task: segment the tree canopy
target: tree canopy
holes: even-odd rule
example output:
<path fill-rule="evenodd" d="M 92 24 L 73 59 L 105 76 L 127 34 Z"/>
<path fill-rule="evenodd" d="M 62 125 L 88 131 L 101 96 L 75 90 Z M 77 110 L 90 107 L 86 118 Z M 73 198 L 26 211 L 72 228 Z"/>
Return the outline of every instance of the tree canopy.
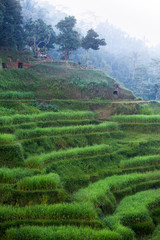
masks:
<path fill-rule="evenodd" d="M 57 28 L 60 32 L 58 36 L 57 37 L 57 43 L 60 47 L 59 48 L 60 52 L 61 50 L 64 54 L 64 56 L 66 60 L 69 59 L 69 54 L 70 56 L 71 51 L 73 51 L 79 48 L 80 46 L 80 37 L 79 33 L 75 30 L 73 28 L 75 27 L 76 21 L 75 17 L 71 16 L 68 17 L 65 17 L 65 19 L 60 21 L 56 26 Z"/>
<path fill-rule="evenodd" d="M 1 0 L 0 5 L 0 33 L 1 31 L 0 38 L 0 45 L 6 47 L 14 47 L 21 48 L 19 47 L 23 46 L 23 37 L 24 37 L 23 33 L 22 20 L 21 11 L 21 7 L 19 1 L 15 0 L 10 0 L 4 1 L 6 0 Z"/>
<path fill-rule="evenodd" d="M 92 29 L 88 30 L 88 31 L 86 36 L 82 38 L 82 47 L 87 51 L 86 60 L 86 67 L 88 64 L 88 50 L 91 49 L 95 50 L 99 50 L 100 46 L 105 46 L 106 44 L 105 39 L 101 39 L 97 38 L 100 36 Z"/>
<path fill-rule="evenodd" d="M 25 26 L 25 31 L 26 41 L 27 45 L 31 47 L 36 56 L 38 56 L 39 52 L 39 49 L 43 49 L 45 52 L 45 49 L 54 48 L 54 44 L 56 40 L 56 36 L 54 31 L 53 30 L 51 25 L 47 25 L 42 19 L 39 19 L 35 21 L 32 21 L 32 19 L 30 19 Z"/>

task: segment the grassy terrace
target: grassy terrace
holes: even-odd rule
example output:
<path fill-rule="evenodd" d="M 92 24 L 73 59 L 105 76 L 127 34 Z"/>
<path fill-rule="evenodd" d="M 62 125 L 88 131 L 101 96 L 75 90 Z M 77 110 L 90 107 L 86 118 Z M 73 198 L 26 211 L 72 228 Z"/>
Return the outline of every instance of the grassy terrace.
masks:
<path fill-rule="evenodd" d="M 116 202 L 115 196 L 114 196 L 113 192 L 118 192 L 117 196 L 121 194 L 125 195 L 126 194 L 131 194 L 135 191 L 139 191 L 138 187 L 142 188 L 146 186 L 150 183 L 151 180 L 160 180 L 160 171 L 155 171 L 154 173 L 152 172 L 148 172 L 143 174 L 139 173 L 125 174 L 126 175 L 108 177 L 103 180 L 98 181 L 89 185 L 87 188 L 81 189 L 74 194 L 74 199 L 79 202 L 90 202 L 96 206 L 97 207 L 100 205 L 104 205 L 104 209 L 106 206 L 106 212 L 112 209 L 114 209 Z M 145 182 L 144 186 L 138 184 Z M 121 190 L 126 190 L 126 192 L 124 191 L 121 192 Z M 132 186 L 133 186 L 133 190 L 132 191 Z"/>
<path fill-rule="evenodd" d="M 94 155 L 103 154 L 107 152 L 109 152 L 109 146 L 107 145 L 102 144 L 102 145 L 87 146 L 83 148 L 76 148 L 65 150 L 61 150 L 57 152 L 53 151 L 53 152 L 47 154 L 43 154 L 39 156 L 35 156 L 27 158 L 25 161 L 25 167 L 30 168 L 41 168 L 45 163 L 45 165 L 51 163 L 55 161 L 60 161 L 70 159 L 68 160 L 81 158 L 85 157 L 86 158 Z"/>
<path fill-rule="evenodd" d="M 153 239 L 158 236 L 160 188 L 160 146 L 160 139 L 157 133 L 160 122 L 159 116 L 150 115 L 112 116 L 110 121 L 99 121 L 95 113 L 90 111 L 72 111 L 44 112 L 37 109 L 35 114 L 33 106 L 26 100 L 25 105 L 20 104 L 20 99 L 15 105 L 14 101 L 6 103 L 4 111 L 8 115 L 0 117 L 0 148 L 1 152 L 0 161 L 0 216 L 1 238 L 9 240 L 29 239 L 38 240 L 51 240 L 55 239 L 68 240 L 72 239 L 79 240 L 141 240 L 143 236 L 145 240 L 149 240 L 149 236 L 153 235 Z M 150 134 L 131 128 L 122 128 L 123 124 L 137 125 L 144 124 L 148 126 L 155 125 L 157 129 Z M 86 100 L 87 108 L 92 104 L 96 108 L 102 104 L 104 109 L 113 104 L 106 102 Z M 16 114 L 10 114 L 6 109 L 7 104 L 16 107 Z M 69 104 L 74 105 L 74 101 L 64 100 L 66 109 Z M 83 104 L 78 99 L 72 109 Z M 8 99 L 17 96 L 8 92 Z M 28 110 L 23 115 L 23 106 Z M 115 120 L 125 118 L 131 120 Z M 57 105 L 61 100 L 55 100 Z M 130 105 L 128 111 L 132 110 Z M 137 119 L 146 119 L 141 121 Z"/>
<path fill-rule="evenodd" d="M 105 122 L 98 125 L 74 126 L 65 127 L 57 128 L 56 127 L 52 128 L 37 128 L 29 130 L 28 129 L 24 130 L 17 130 L 15 133 L 18 139 L 23 139 L 39 137 L 44 136 L 53 136 L 57 135 L 74 134 L 83 134 L 95 132 L 115 131 L 118 131 L 118 124 L 116 123 L 109 122 Z"/>
<path fill-rule="evenodd" d="M 77 111 L 70 111 L 66 112 L 48 112 L 39 114 L 25 115 L 13 115 L 11 118 L 10 116 L 0 117 L 0 126 L 3 126 L 13 124 L 17 124 L 30 122 L 43 121 L 63 120 L 72 120 L 72 119 L 76 120 L 84 119 L 82 120 L 91 119 L 95 119 L 95 117 L 94 113 L 90 112 Z"/>
<path fill-rule="evenodd" d="M 59 239 L 64 240 L 71 240 L 69 239 L 76 240 L 82 240 L 86 239 L 99 240 L 119 240 L 121 235 L 117 233 L 106 229 L 96 231 L 89 228 L 63 227 L 65 226 L 57 227 L 53 227 L 55 226 L 49 227 L 38 227 L 34 226 L 35 227 L 29 227 L 25 226 L 27 227 L 22 227 L 18 230 L 19 229 L 12 229 L 8 230 L 6 235 L 9 240 L 18 240 L 19 237 L 22 237 L 24 240 L 28 240 L 28 235 L 30 238 L 30 240 L 34 239 L 47 240 L 55 240 Z"/>
<path fill-rule="evenodd" d="M 113 121 L 125 123 L 125 122 L 128 123 L 126 122 L 133 123 L 160 123 L 160 115 L 116 115 L 118 116 L 114 116 L 110 117 L 110 120 Z"/>

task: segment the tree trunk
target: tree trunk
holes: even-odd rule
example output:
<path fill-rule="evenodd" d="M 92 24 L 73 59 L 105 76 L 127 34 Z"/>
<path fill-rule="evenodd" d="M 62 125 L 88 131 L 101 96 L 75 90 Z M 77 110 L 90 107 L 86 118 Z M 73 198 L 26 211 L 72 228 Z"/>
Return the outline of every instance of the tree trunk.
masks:
<path fill-rule="evenodd" d="M 69 60 L 68 59 L 68 49 L 65 49 L 65 61 Z"/>
<path fill-rule="evenodd" d="M 88 50 L 86 50 L 86 68 L 88 68 Z"/>

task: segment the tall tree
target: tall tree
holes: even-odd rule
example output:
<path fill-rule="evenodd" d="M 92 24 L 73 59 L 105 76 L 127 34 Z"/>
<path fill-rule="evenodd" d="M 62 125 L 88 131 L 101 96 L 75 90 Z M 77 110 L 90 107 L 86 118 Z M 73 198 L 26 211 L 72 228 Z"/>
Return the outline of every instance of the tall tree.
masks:
<path fill-rule="evenodd" d="M 23 33 L 22 22 L 21 9 L 20 2 L 17 0 L 1 0 L 0 6 L 2 6 L 0 13 L 0 44 L 1 46 L 13 48 L 14 47 L 19 48 L 23 46 Z"/>
<path fill-rule="evenodd" d="M 33 22 L 31 18 L 28 23 L 25 26 L 25 33 L 27 44 L 27 45 L 31 47 L 36 57 L 37 55 L 38 57 L 39 51 L 40 49 L 44 51 L 44 53 L 46 49 L 54 48 L 54 44 L 56 40 L 56 36 L 54 31 L 53 30 L 51 25 L 47 25 L 42 19 L 39 19 Z"/>
<path fill-rule="evenodd" d="M 68 60 L 70 55 L 71 51 L 77 50 L 80 46 L 80 37 L 79 33 L 75 30 L 72 28 L 74 28 L 76 24 L 76 20 L 74 16 L 68 16 L 70 17 L 65 17 L 65 19 L 60 21 L 56 26 L 57 28 L 60 32 L 58 36 L 57 37 L 57 43 L 60 47 L 59 48 L 60 52 L 61 50 L 64 54 L 65 60 Z"/>
<path fill-rule="evenodd" d="M 105 39 L 101 39 L 97 38 L 100 36 L 92 29 L 88 30 L 88 31 L 86 36 L 82 38 L 82 49 L 83 47 L 86 51 L 86 68 L 88 65 L 88 55 L 89 49 L 98 50 L 99 50 L 100 46 L 105 46 L 106 44 Z"/>

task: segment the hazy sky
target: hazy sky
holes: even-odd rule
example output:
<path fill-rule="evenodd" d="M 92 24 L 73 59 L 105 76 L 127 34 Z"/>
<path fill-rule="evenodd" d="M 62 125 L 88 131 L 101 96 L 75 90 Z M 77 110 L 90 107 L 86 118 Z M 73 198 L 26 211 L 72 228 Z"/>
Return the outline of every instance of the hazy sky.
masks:
<path fill-rule="evenodd" d="M 148 42 L 148 44 L 153 45 L 160 44 L 160 0 L 96 0 L 98 1 L 92 0 L 47 0 L 54 5 L 61 5 L 66 8 L 66 12 L 70 14 L 70 15 L 74 15 L 77 19 L 83 19 L 84 14 L 87 10 L 93 12 L 102 20 L 107 20 L 114 25 L 121 28 L 121 29 L 126 31 L 132 36 L 143 39 L 145 38 Z M 45 0 L 40 0 L 43 1 Z"/>

